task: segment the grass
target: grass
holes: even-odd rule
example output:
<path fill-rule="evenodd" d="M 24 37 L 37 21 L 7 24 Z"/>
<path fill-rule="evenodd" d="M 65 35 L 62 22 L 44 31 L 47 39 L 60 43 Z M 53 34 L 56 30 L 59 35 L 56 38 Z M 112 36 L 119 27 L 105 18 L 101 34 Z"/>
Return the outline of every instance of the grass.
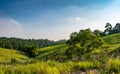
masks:
<path fill-rule="evenodd" d="M 120 74 L 120 60 L 118 59 L 109 59 L 107 63 L 106 64 L 106 71 L 107 73 L 111 73 Z"/>
<path fill-rule="evenodd" d="M 75 63 L 77 62 L 67 62 L 63 63 L 55 62 L 51 61 L 53 62 L 41 62 L 33 64 L 21 65 L 17 64 L 13 65 L 6 65 L 2 66 L 1 64 L 0 69 L 0 74 L 67 74 L 74 73 L 78 71 L 82 71 L 84 68 L 84 70 L 88 70 L 92 68 L 92 69 L 97 68 L 95 69 L 99 69 L 99 66 L 97 64 L 100 62 L 96 63 L 91 61 L 92 62 L 88 61 L 82 62 Z"/>
<path fill-rule="evenodd" d="M 0 48 L 0 62 L 11 62 L 11 59 L 15 59 L 20 61 L 21 60 L 29 57 L 26 56 L 21 52 L 15 50 L 9 49 Z"/>
<path fill-rule="evenodd" d="M 39 49 L 38 51 L 39 55 L 35 58 L 42 60 L 48 60 L 46 59 L 50 60 L 54 60 L 57 59 L 55 60 L 62 58 L 60 59 L 64 58 L 65 55 L 64 54 L 66 50 L 68 47 L 66 44 L 61 44 L 63 45 L 59 45 L 51 46 Z"/>
<path fill-rule="evenodd" d="M 116 34 L 114 34 L 107 36 L 103 37 L 103 39 L 106 43 L 111 44 L 120 44 L 120 33 Z"/>

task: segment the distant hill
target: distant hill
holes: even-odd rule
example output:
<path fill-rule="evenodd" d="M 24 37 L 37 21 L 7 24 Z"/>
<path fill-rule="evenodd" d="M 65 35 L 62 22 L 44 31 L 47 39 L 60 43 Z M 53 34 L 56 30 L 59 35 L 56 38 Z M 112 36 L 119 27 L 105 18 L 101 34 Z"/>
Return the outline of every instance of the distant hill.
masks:
<path fill-rule="evenodd" d="M 109 36 L 104 36 L 103 39 L 106 43 L 111 44 L 119 44 L 120 42 L 120 33 L 116 33 L 118 34 L 107 35 Z"/>
<path fill-rule="evenodd" d="M 0 62 L 10 62 L 12 60 L 10 59 L 15 59 L 20 61 L 21 60 L 29 57 L 26 56 L 21 52 L 11 49 L 0 48 Z"/>

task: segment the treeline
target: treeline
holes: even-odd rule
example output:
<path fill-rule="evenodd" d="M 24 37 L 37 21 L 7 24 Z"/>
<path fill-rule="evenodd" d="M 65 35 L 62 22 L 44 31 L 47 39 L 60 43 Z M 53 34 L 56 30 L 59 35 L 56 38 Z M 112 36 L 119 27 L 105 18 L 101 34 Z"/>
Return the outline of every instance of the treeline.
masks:
<path fill-rule="evenodd" d="M 33 56 L 37 55 L 37 49 L 40 48 L 54 45 L 62 44 L 66 42 L 66 40 L 64 40 L 54 41 L 46 39 L 27 39 L 13 38 L 0 37 L 0 47 L 3 48 L 14 49 L 24 52 L 29 56 L 33 57 Z"/>
<path fill-rule="evenodd" d="M 120 23 L 117 23 L 113 28 L 112 25 L 110 23 L 106 23 L 105 28 L 106 29 L 102 32 L 99 30 L 94 30 L 94 34 L 102 36 L 111 35 L 111 34 L 120 33 Z"/>

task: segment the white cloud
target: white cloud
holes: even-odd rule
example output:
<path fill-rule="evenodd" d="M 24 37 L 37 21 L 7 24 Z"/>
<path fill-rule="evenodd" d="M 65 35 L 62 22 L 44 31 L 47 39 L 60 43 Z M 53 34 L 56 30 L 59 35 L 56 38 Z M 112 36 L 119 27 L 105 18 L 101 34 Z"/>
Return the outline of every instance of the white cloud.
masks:
<path fill-rule="evenodd" d="M 71 21 L 86 21 L 86 19 L 78 17 L 74 17 L 76 18 L 69 18 L 66 20 Z"/>
<path fill-rule="evenodd" d="M 21 33 L 22 33 L 22 25 L 18 22 L 12 18 L 7 16 L 2 16 L 4 15 L 0 16 L 0 36 L 13 37 L 15 37 Z"/>

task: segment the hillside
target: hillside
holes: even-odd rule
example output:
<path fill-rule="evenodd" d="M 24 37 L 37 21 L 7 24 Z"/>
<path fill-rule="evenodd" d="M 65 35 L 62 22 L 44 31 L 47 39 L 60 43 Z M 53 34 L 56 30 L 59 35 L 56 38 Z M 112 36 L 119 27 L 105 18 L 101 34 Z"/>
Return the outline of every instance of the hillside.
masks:
<path fill-rule="evenodd" d="M 120 33 L 116 33 L 118 34 L 114 34 L 103 37 L 103 39 L 106 43 L 111 44 L 119 44 L 120 42 Z"/>
<path fill-rule="evenodd" d="M 59 45 L 51 46 L 43 48 L 42 48 L 38 50 L 39 54 L 36 58 L 43 61 L 44 60 L 49 60 L 47 59 L 52 60 L 56 60 L 60 59 L 65 58 L 65 55 L 64 54 L 66 50 L 68 47 L 66 44 L 63 44 Z"/>
<path fill-rule="evenodd" d="M 21 60 L 25 58 L 29 58 L 26 56 L 22 54 L 24 53 L 11 49 L 0 48 L 0 62 L 11 62 L 11 59 L 15 59 L 20 61 Z"/>
<path fill-rule="evenodd" d="M 101 56 L 103 56 L 102 60 L 103 59 L 109 58 L 108 59 L 111 57 L 115 57 L 116 58 L 120 52 L 118 52 L 119 50 L 120 42 L 119 38 L 120 40 L 120 32 L 119 34 L 115 34 L 103 37 L 103 40 L 108 44 L 105 44 L 101 47 L 95 50 L 90 51 L 92 52 L 86 53 L 82 56 L 81 55 L 82 60 L 86 60 L 93 59 L 93 58 L 98 60 Z M 39 49 L 38 48 L 39 55 L 35 58 L 43 61 L 48 60 L 57 60 L 57 61 L 61 59 L 61 60 L 65 60 L 66 58 L 65 52 L 67 48 L 68 49 L 69 46 L 65 44 L 61 44 L 63 45 L 56 45 L 43 48 Z M 89 59 L 88 57 L 89 55 Z"/>

